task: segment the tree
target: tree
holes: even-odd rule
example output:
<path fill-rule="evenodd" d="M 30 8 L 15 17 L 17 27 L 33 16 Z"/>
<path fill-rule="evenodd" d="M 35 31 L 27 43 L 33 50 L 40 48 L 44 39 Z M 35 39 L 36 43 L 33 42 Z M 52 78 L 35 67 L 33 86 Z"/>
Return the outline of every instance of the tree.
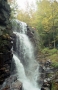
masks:
<path fill-rule="evenodd" d="M 18 10 L 17 20 L 18 19 L 22 21 L 25 22 L 30 26 L 33 27 L 35 26 L 35 21 L 36 17 L 35 19 L 36 15 L 35 17 L 35 12 L 33 3 L 29 4 L 30 3 L 26 2 L 26 6 L 25 10 L 20 9 L 22 10 Z"/>
<path fill-rule="evenodd" d="M 10 3 L 11 11 L 11 19 L 18 17 L 17 16 L 18 4 L 17 6 L 16 0 L 8 0 L 9 5 Z"/>
<path fill-rule="evenodd" d="M 40 32 L 41 37 L 43 37 L 43 34 L 42 34 L 44 31 L 45 33 L 49 33 L 47 35 L 45 34 L 45 36 L 48 36 L 49 35 L 50 37 L 49 37 L 49 43 L 53 43 L 54 42 L 54 48 L 55 48 L 55 39 L 56 39 L 56 36 L 57 34 L 56 34 L 56 31 L 57 30 L 56 27 L 57 27 L 56 24 L 58 25 L 58 17 L 57 14 L 58 14 L 58 9 L 57 8 L 58 8 L 58 2 L 56 0 L 52 2 L 47 0 L 42 0 L 42 1 L 39 1 L 37 0 L 37 20 L 38 20 L 37 24 L 38 24 L 38 26 L 37 27 L 38 27 L 38 32 Z M 41 26 L 41 29 L 40 29 L 40 27 L 38 27 L 39 25 Z M 41 22 L 41 25 L 40 25 Z M 46 42 L 47 40 L 45 41 Z M 44 27 L 42 28 L 42 27 Z M 41 30 L 41 32 L 40 31 Z"/>

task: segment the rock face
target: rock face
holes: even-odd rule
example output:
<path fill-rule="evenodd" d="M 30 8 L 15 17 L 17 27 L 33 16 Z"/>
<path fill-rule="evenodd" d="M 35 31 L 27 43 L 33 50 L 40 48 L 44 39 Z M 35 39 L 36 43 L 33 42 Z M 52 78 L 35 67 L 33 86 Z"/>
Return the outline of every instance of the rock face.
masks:
<path fill-rule="evenodd" d="M 10 19 L 9 21 L 10 15 L 11 10 L 9 4 L 8 6 L 7 0 L 0 0 L 0 35 L 7 33 L 10 34 L 12 26 L 11 28 L 11 26 Z"/>
<path fill-rule="evenodd" d="M 40 82 L 42 80 L 41 86 L 41 90 L 53 90 L 53 89 L 52 86 L 53 88 L 53 83 L 56 84 L 53 82 L 55 78 L 54 73 L 56 73 L 51 65 L 52 63 L 50 59 L 49 59 L 45 61 L 40 63 L 40 67 L 39 70 L 41 74 L 40 78 Z M 55 90 L 56 90 L 56 89 L 55 88 Z"/>
<path fill-rule="evenodd" d="M 38 45 L 39 37 L 35 29 L 28 26 L 27 27 L 27 34 L 32 42 L 33 42 L 34 46 L 37 46 Z"/>
<path fill-rule="evenodd" d="M 12 44 L 11 42 L 12 40 L 8 35 L 8 38 L 5 34 L 5 36 L 0 36 L 0 43 L 1 41 L 0 48 L 0 84 L 2 84 L 6 77 L 7 78 L 10 74 L 11 65 L 12 57 L 12 50 L 11 52 Z"/>
<path fill-rule="evenodd" d="M 7 25 L 9 22 L 10 13 L 11 9 L 10 11 L 10 7 L 7 3 L 7 0 L 0 0 L 0 25 Z"/>
<path fill-rule="evenodd" d="M 30 28 L 32 27 L 27 26 L 27 34 L 30 39 L 30 40 L 33 44 L 35 48 L 34 49 L 35 53 L 35 57 L 37 57 L 38 52 L 39 48 L 39 37 L 37 32 L 35 28 Z"/>
<path fill-rule="evenodd" d="M 1 89 L 0 90 L 22 90 L 22 83 L 21 82 L 17 80 L 16 76 L 12 75 L 8 78 L 7 78 L 1 87 Z"/>
<path fill-rule="evenodd" d="M 10 8 L 9 4 L 8 6 L 7 0 L 0 0 L 0 83 L 1 85 L 4 81 L 6 77 L 7 78 L 10 74 L 10 68 L 11 70 L 10 66 L 11 68 L 12 54 L 12 50 L 11 52 L 12 44 L 12 38 L 10 36 L 11 32 L 12 33 L 11 29 L 11 25 L 9 20 L 10 16 L 10 10 L 11 12 Z"/>

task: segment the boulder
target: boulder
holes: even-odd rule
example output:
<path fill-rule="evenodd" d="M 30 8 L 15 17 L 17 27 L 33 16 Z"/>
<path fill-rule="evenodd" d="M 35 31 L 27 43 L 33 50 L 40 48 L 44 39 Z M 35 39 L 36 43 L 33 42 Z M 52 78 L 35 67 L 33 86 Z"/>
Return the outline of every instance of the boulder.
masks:
<path fill-rule="evenodd" d="M 12 83 L 11 88 L 11 90 L 14 89 L 18 90 L 22 90 L 22 83 L 21 82 L 17 80 L 17 81 Z"/>
<path fill-rule="evenodd" d="M 18 79 L 17 81 L 17 77 L 13 75 L 10 76 L 10 77 L 6 79 L 4 83 L 2 85 L 0 90 L 22 90 L 22 84 Z"/>

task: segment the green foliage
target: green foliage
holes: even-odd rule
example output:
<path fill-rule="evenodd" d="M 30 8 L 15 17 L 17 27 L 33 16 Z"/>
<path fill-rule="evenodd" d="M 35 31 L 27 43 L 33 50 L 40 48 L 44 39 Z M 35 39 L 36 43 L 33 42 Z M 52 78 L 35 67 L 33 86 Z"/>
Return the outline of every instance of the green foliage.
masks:
<path fill-rule="evenodd" d="M 55 49 L 44 48 L 43 50 L 42 48 L 42 53 L 45 54 L 53 55 L 54 54 L 58 52 L 58 50 L 54 48 Z"/>
<path fill-rule="evenodd" d="M 41 52 L 44 54 L 49 54 L 49 48 L 44 48 L 44 50 L 43 48 Z"/>
<path fill-rule="evenodd" d="M 52 65 L 54 68 L 58 68 L 58 62 L 54 61 L 52 64 Z"/>
<path fill-rule="evenodd" d="M 50 58 L 51 62 L 52 62 L 52 66 L 55 68 L 58 68 L 58 50 L 54 48 L 55 49 L 44 48 L 44 50 L 43 48 L 41 52 L 45 55 L 46 54 L 48 54 L 48 56 L 46 57 Z"/>
<path fill-rule="evenodd" d="M 57 54 L 58 51 L 53 52 L 54 54 L 49 57 L 50 58 L 52 62 L 52 66 L 55 68 L 58 68 L 58 52 Z M 55 52 L 56 52 L 57 53 L 55 53 Z"/>
<path fill-rule="evenodd" d="M 49 50 L 49 53 L 53 55 L 54 54 L 58 52 L 58 50 L 54 48 L 54 49 Z"/>
<path fill-rule="evenodd" d="M 40 32 L 41 28 L 39 26 L 38 29 L 38 33 L 39 31 L 43 42 L 44 47 L 45 45 L 46 47 L 48 43 L 48 47 L 50 43 L 51 43 L 53 47 L 56 47 L 56 41 L 58 41 L 57 35 L 58 37 L 57 33 L 58 33 L 57 27 L 58 29 L 57 25 L 58 27 L 58 16 L 57 15 L 58 11 L 57 7 L 58 9 L 58 2 L 56 1 L 50 2 L 52 1 L 44 0 L 40 1 L 42 0 L 38 1 L 37 2 L 37 20 L 38 20 L 37 24 L 39 25 L 40 21 L 41 23 L 41 27 L 43 27 L 42 30 L 42 32 Z M 49 34 L 45 35 L 47 34 L 44 34 L 45 38 L 43 38 L 43 34 L 41 33 L 45 32 Z M 47 37 L 48 36 L 48 40 L 46 39 Z M 56 25 L 56 23 L 57 23 L 57 24 Z M 57 39 L 56 40 L 56 38 L 57 38 Z"/>
<path fill-rule="evenodd" d="M 8 0 L 9 5 L 10 3 L 11 11 L 11 18 L 10 16 L 11 19 L 16 18 L 17 14 L 18 6 L 16 0 Z"/>

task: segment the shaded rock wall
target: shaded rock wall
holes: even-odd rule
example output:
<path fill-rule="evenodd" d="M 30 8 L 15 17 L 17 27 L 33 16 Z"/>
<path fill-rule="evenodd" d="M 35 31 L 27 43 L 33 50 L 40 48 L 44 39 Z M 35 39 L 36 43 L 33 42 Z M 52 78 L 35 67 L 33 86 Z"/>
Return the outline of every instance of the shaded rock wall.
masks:
<path fill-rule="evenodd" d="M 34 51 L 34 53 L 36 57 L 37 57 L 37 56 L 39 49 L 39 36 L 36 30 L 37 29 L 32 28 L 28 26 L 27 27 L 27 34 L 30 39 L 30 40 L 33 44 L 35 53 Z"/>
<path fill-rule="evenodd" d="M 11 73 L 13 73 L 10 71 L 13 71 L 15 66 L 14 65 L 12 58 L 13 56 L 12 49 L 13 43 L 12 34 L 13 36 L 12 31 L 12 26 L 9 19 L 10 18 L 10 14 L 11 10 L 9 4 L 8 6 L 7 0 L 0 0 L 0 90 L 12 90 L 16 89 L 17 90 L 22 90 L 22 83 L 21 82 L 17 80 L 17 77 L 13 75 L 12 77 Z M 12 70 L 11 68 L 12 66 Z"/>
<path fill-rule="evenodd" d="M 7 0 L 0 0 L 0 25 L 5 25 L 9 24 L 10 11 L 11 11 L 10 7 L 7 3 Z"/>
<path fill-rule="evenodd" d="M 7 0 L 0 0 L 0 83 L 1 85 L 4 81 L 6 77 L 7 78 L 10 74 L 10 70 L 12 58 L 12 50 L 11 52 L 12 44 L 12 38 L 10 36 L 12 32 L 11 29 L 12 28 L 11 25 L 9 18 L 10 18 L 10 14 L 11 10 L 9 4 L 8 6 Z"/>

